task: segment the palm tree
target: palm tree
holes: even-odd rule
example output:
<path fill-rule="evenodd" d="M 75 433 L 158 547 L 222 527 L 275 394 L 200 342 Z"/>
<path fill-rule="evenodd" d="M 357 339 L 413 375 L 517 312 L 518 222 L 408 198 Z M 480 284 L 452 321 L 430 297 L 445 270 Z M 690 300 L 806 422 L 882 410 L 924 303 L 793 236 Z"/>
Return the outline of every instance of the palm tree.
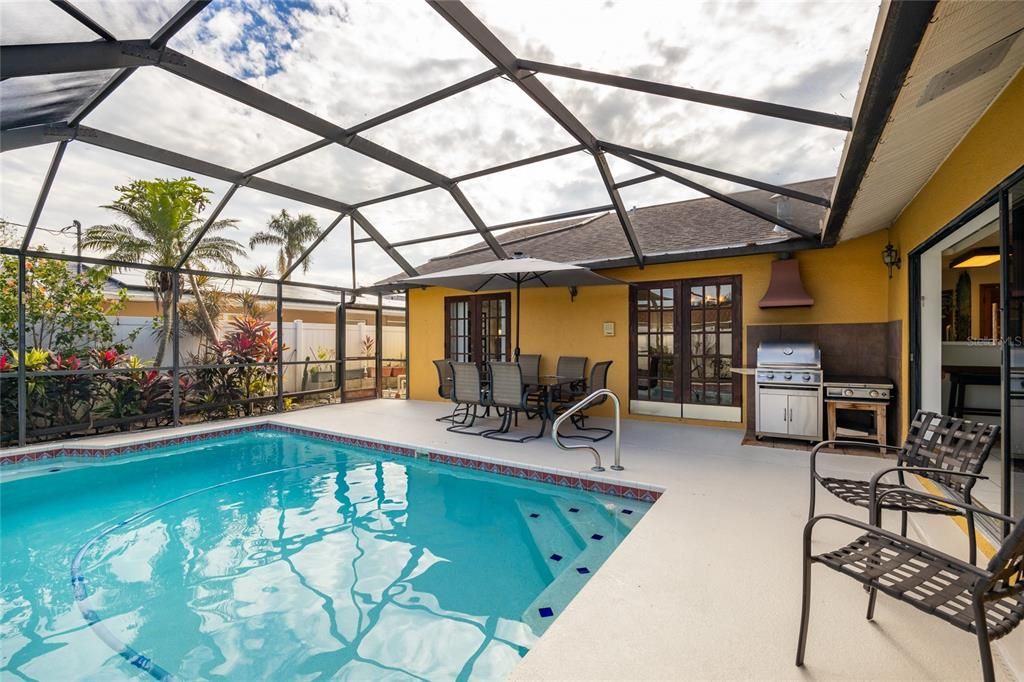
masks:
<path fill-rule="evenodd" d="M 278 269 L 282 276 L 290 269 L 293 263 L 303 252 L 308 244 L 319 236 L 321 231 L 315 218 L 308 214 L 300 214 L 293 218 L 285 209 L 272 218 L 267 222 L 267 230 L 258 232 L 252 236 L 249 243 L 250 249 L 260 245 L 272 245 L 278 247 Z M 310 258 L 306 258 L 302 265 L 303 272 L 307 272 L 310 264 Z"/>
<path fill-rule="evenodd" d="M 143 263 L 175 267 L 204 224 L 200 214 L 209 205 L 211 190 L 200 186 L 190 177 L 175 179 L 135 180 L 128 185 L 114 187 L 121 195 L 111 204 L 102 206 L 117 214 L 122 222 L 89 227 L 83 238 L 83 247 L 103 251 L 109 259 L 133 263 Z M 213 222 L 184 265 L 191 269 L 210 269 L 215 264 L 231 275 L 240 272 L 233 258 L 246 254 L 241 243 L 215 234 L 236 224 L 234 219 L 222 219 Z M 146 275 L 162 314 L 156 362 L 161 365 L 171 333 L 171 315 L 173 280 L 172 272 L 158 271 Z M 188 275 L 200 326 L 210 343 L 217 343 L 217 330 L 204 299 L 202 286 L 194 275 Z"/>

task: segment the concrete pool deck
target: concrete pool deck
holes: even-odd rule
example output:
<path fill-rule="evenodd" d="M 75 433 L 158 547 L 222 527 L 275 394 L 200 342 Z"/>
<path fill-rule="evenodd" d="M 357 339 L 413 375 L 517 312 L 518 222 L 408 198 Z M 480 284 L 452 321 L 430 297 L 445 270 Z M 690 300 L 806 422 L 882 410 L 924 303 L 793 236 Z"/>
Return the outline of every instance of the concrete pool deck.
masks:
<path fill-rule="evenodd" d="M 882 594 L 873 623 L 865 620 L 866 595 L 859 584 L 819 565 L 814 568 L 810 633 L 805 668 L 793 666 L 799 613 L 801 535 L 807 512 L 808 452 L 741 445 L 742 431 L 624 420 L 622 436 L 622 472 L 605 471 L 603 477 L 664 487 L 664 494 L 512 673 L 509 679 L 892 679 L 979 679 L 981 672 L 975 637 Z M 518 445 L 451 433 L 433 419 L 451 409 L 447 403 L 379 400 L 314 408 L 280 415 L 77 440 L 98 447 L 267 420 L 355 436 L 511 461 L 587 474 L 592 461 L 589 453 L 560 452 L 548 438 Z M 966 559 L 966 536 L 950 519 L 912 516 L 911 535 Z M 1024 627 L 994 645 L 998 679 L 1012 679 L 1024 669 Z M 831 474 L 865 477 L 882 466 L 880 458 L 822 453 L 819 466 Z M 838 547 L 856 535 L 852 529 L 822 522 L 815 532 L 815 551 Z M 833 512 L 864 519 L 866 513 L 819 494 L 818 513 Z M 599 445 L 608 466 L 613 448 L 607 440 Z"/>

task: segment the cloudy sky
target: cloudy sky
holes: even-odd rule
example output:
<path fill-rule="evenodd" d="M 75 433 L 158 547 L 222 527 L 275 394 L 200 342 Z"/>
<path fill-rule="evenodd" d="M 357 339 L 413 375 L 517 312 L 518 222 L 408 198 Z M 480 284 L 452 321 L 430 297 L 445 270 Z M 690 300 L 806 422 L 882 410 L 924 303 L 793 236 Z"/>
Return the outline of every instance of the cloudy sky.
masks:
<path fill-rule="evenodd" d="M 698 2 L 639 0 L 486 0 L 469 5 L 514 52 L 523 57 L 847 115 L 851 114 L 878 8 L 877 2 Z M 419 0 L 327 1 L 216 0 L 170 43 L 174 48 L 345 127 L 490 68 L 490 64 L 428 5 Z M 538 76 L 598 137 L 777 184 L 834 175 L 845 137 L 841 132 L 553 77 Z M 243 171 L 315 140 L 315 136 L 155 68 L 141 68 L 83 122 L 87 125 Z M 450 176 L 570 145 L 575 142 L 509 81 L 500 78 L 365 132 L 366 137 Z M 591 157 L 580 153 L 463 183 L 462 188 L 488 224 L 608 203 Z M 75 142 L 70 144 L 39 226 L 58 229 L 76 219 L 87 226 L 111 220 L 99 205 L 115 198 L 113 187 L 135 178 L 180 177 L 183 172 Z M 422 184 L 419 180 L 334 144 L 264 173 L 268 178 L 351 203 Z M 363 210 L 390 241 L 472 227 L 444 191 L 435 190 Z M 0 42 L 7 44 L 96 38 L 45 0 L 0 0 Z M 25 224 L 53 148 L 45 146 L 0 154 L 3 218 Z M 177 1 L 80 0 L 75 3 L 121 39 L 149 37 L 176 9 Z M 243 243 L 280 209 L 313 214 L 324 226 L 335 217 L 329 212 L 242 188 L 223 213 L 240 221 L 234 236 Z M 350 284 L 348 220 L 318 250 L 310 272 L 298 278 L 344 285 Z M 624 188 L 622 197 L 629 207 L 676 201 L 699 195 L 665 179 Z M 357 246 L 358 283 L 368 284 L 396 271 L 395 265 L 372 244 Z M 26 90 L 52 91 L 59 81 L 42 78 L 33 83 L 0 83 L 0 107 L 8 117 Z M 467 237 L 402 249 L 413 264 L 476 241 Z M 42 231 L 34 242 L 55 250 L 74 249 L 72 240 Z M 274 264 L 274 252 L 263 247 L 239 265 Z M 612 171 L 619 180 L 647 172 L 612 159 Z M 197 178 L 220 198 L 228 184 L 208 178 Z M 691 176 L 720 190 L 740 191 L 737 185 Z"/>

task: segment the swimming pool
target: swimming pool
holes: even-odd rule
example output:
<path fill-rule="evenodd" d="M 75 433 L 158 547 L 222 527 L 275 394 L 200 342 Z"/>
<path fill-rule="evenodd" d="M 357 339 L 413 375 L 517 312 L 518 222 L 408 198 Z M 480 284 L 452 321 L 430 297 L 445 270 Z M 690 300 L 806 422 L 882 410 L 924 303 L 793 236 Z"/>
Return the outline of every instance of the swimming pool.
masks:
<path fill-rule="evenodd" d="M 1 671 L 13 679 L 134 679 L 171 676 L 182 679 L 497 679 L 507 674 L 649 508 L 648 503 L 504 477 L 290 433 L 260 430 L 150 450 L 146 456 L 8 480 L 0 484 L 2 572 L 0 631 Z"/>

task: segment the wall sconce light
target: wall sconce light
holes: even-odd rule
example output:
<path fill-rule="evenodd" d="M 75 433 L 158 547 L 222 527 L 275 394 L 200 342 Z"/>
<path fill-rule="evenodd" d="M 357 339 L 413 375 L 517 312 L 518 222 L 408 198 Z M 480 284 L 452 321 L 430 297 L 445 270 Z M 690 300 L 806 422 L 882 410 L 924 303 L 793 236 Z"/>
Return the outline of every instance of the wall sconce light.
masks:
<path fill-rule="evenodd" d="M 569 286 L 568 289 L 570 296 L 570 301 L 573 302 L 578 294 L 578 288 L 575 286 Z"/>
<path fill-rule="evenodd" d="M 884 248 L 882 255 L 882 259 L 888 270 L 888 277 L 891 279 L 893 275 L 893 268 L 900 269 L 902 261 L 899 251 L 889 242 Z"/>

